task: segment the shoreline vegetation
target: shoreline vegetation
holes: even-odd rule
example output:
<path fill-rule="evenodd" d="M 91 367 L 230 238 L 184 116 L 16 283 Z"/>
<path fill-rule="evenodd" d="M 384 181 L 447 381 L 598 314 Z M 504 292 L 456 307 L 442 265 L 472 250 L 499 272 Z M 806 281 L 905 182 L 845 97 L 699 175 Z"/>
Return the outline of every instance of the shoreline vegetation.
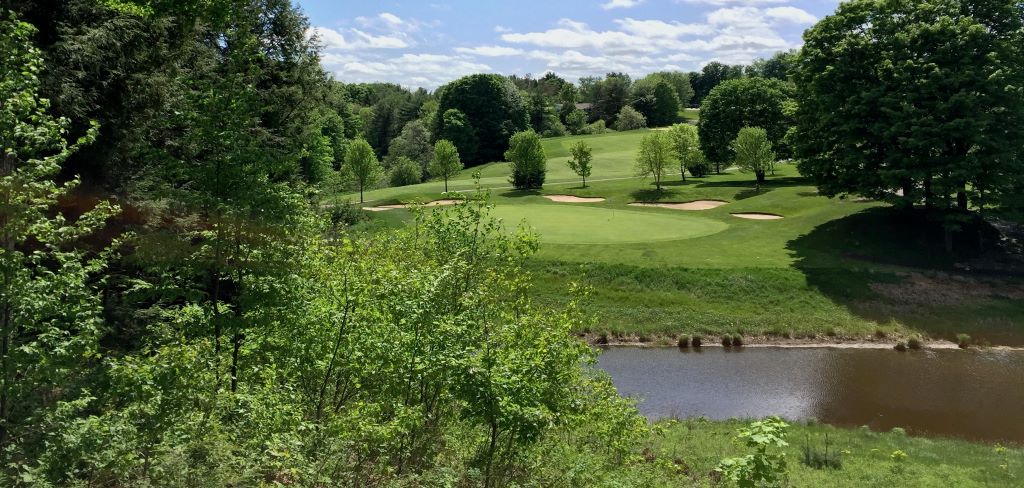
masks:
<path fill-rule="evenodd" d="M 796 348 L 853 349 L 896 349 L 900 343 L 906 343 L 910 338 L 895 339 L 891 338 L 879 339 L 868 337 L 830 337 L 826 340 L 822 338 L 792 338 L 761 336 L 741 336 L 742 344 L 738 346 L 723 346 L 722 339 L 733 335 L 717 336 L 711 335 L 701 336 L 701 345 L 696 347 L 691 345 L 678 346 L 680 337 L 693 337 L 682 334 L 673 334 L 648 336 L 628 335 L 615 336 L 590 333 L 583 333 L 578 336 L 592 346 L 603 347 L 634 347 L 647 348 L 672 347 L 684 349 L 715 347 L 762 348 L 777 348 L 781 349 Z M 972 350 L 1001 351 L 1024 352 L 1023 346 L 990 345 L 970 345 L 964 348 L 955 342 L 942 340 L 921 341 L 920 350 L 955 350 L 959 349 Z"/>

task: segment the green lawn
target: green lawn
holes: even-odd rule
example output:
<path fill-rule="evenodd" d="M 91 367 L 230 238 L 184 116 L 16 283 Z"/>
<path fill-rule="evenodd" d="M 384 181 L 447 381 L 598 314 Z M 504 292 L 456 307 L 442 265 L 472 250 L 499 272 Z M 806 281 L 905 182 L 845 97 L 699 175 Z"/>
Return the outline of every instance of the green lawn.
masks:
<path fill-rule="evenodd" d="M 1024 478 L 1024 450 L 946 439 L 916 438 L 897 433 L 876 433 L 860 429 L 843 429 L 820 425 L 795 424 L 787 428 L 789 447 L 785 449 L 790 485 L 805 487 L 890 487 L 903 486 L 944 488 L 955 487 L 1021 486 Z M 654 458 L 637 469 L 659 470 L 660 474 L 651 476 L 649 486 L 711 486 L 710 474 L 722 457 L 736 457 L 748 454 L 747 450 L 735 441 L 736 430 L 746 424 L 739 421 L 713 422 L 695 419 L 667 424 L 664 434 L 653 438 L 649 445 Z M 815 469 L 802 464 L 803 447 L 808 444 L 819 450 L 824 449 L 827 434 L 830 453 L 839 453 L 842 465 L 841 469 Z M 907 454 L 903 461 L 894 461 L 891 456 L 897 449 Z"/>
<path fill-rule="evenodd" d="M 531 264 L 537 300 L 556 306 L 567 300 L 566 291 L 570 282 L 583 282 L 593 289 L 591 309 L 599 318 L 594 333 L 604 332 L 630 338 L 699 333 L 711 336 L 738 332 L 749 336 L 836 337 L 855 339 L 918 335 L 951 339 L 960 332 L 998 344 L 1024 344 L 1024 288 L 1022 280 L 956 272 L 952 265 L 959 259 L 946 254 L 935 228 L 916 224 L 881 203 L 823 198 L 791 165 L 781 165 L 760 192 L 754 190 L 752 175 L 735 172 L 682 181 L 678 173 L 670 174 L 662 191 L 656 191 L 652 180 L 632 176 L 637 144 L 647 130 L 545 139 L 544 146 L 549 157 L 547 183 L 541 192 L 519 192 L 507 187 L 508 164 L 494 163 L 480 167 L 481 185 L 491 189 L 495 215 L 511 227 L 523 220 L 540 234 L 541 249 Z M 443 185 L 438 181 L 425 184 L 367 192 L 368 205 L 440 198 Z M 585 189 L 566 165 L 567 148 L 579 139 L 594 147 L 594 171 Z M 715 209 L 699 211 L 631 207 L 631 202 L 684 202 L 704 199 L 730 202 Z M 403 225 L 410 215 L 405 209 L 371 213 L 370 229 Z M 600 203 L 554 203 L 542 197 L 546 193 L 606 198 Z M 464 171 L 450 185 L 453 190 L 471 190 L 473 169 Z M 765 212 L 783 216 L 783 220 L 744 220 L 732 213 Z"/>

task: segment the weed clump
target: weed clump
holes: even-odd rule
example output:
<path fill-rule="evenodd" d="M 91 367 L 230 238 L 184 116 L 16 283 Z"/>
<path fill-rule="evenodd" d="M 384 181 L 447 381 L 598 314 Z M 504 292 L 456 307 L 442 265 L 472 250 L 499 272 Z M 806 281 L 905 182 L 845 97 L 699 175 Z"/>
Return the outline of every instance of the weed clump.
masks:
<path fill-rule="evenodd" d="M 922 347 L 922 342 L 920 338 L 916 337 L 911 337 L 907 342 L 907 348 L 914 350 L 920 350 Z"/>
<path fill-rule="evenodd" d="M 895 351 L 903 352 L 907 351 L 907 344 L 903 341 L 899 341 L 894 347 Z"/>
<path fill-rule="evenodd" d="M 702 337 L 699 335 L 694 334 L 696 335 L 693 335 L 690 342 L 691 342 L 692 347 L 697 348 L 701 347 L 702 343 Z"/>
<path fill-rule="evenodd" d="M 971 343 L 971 338 L 968 334 L 960 334 L 956 335 L 958 346 L 963 349 L 970 347 Z"/>
<path fill-rule="evenodd" d="M 723 347 L 731 347 L 732 345 L 732 339 L 730 335 L 726 334 L 721 337 L 721 343 Z"/>
<path fill-rule="evenodd" d="M 803 464 L 814 469 L 833 469 L 838 470 L 842 469 L 842 461 L 839 452 L 831 448 L 828 435 L 826 432 L 823 449 L 811 444 L 808 434 L 803 447 L 803 455 L 802 460 Z"/>
<path fill-rule="evenodd" d="M 690 344 L 690 340 L 689 336 L 685 335 L 682 335 L 678 338 L 677 345 L 680 348 L 688 348 Z"/>
<path fill-rule="evenodd" d="M 736 334 L 732 336 L 732 346 L 737 347 L 742 347 L 743 345 L 743 340 L 741 335 L 740 334 Z"/>

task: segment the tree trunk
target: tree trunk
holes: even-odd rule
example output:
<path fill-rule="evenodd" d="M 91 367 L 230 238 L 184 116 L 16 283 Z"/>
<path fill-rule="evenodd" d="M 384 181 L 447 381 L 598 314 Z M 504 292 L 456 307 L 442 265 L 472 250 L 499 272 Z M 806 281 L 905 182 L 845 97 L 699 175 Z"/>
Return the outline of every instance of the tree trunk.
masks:
<path fill-rule="evenodd" d="M 962 212 L 968 212 L 968 200 L 966 192 L 964 185 L 961 185 L 961 189 L 957 193 L 957 208 Z"/>
<path fill-rule="evenodd" d="M 926 210 L 932 210 L 934 206 L 934 194 L 932 190 L 932 180 L 931 176 L 927 176 L 924 181 L 924 188 L 925 206 Z"/>
<path fill-rule="evenodd" d="M 448 193 L 448 178 L 449 177 L 445 176 L 444 181 L 445 193 Z"/>
<path fill-rule="evenodd" d="M 364 203 L 363 185 L 360 185 L 360 202 L 361 204 Z"/>
<path fill-rule="evenodd" d="M 765 182 L 766 180 L 765 170 L 760 170 L 755 172 L 756 178 L 756 187 L 759 191 L 761 187 Z"/>

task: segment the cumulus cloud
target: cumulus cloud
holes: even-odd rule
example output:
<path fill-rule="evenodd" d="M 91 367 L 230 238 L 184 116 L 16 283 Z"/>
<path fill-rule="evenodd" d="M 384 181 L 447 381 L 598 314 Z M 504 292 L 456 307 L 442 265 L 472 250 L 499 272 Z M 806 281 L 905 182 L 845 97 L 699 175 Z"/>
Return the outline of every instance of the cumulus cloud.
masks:
<path fill-rule="evenodd" d="M 610 0 L 610 1 L 602 5 L 602 9 L 608 10 L 620 8 L 631 8 L 643 3 L 644 0 Z"/>
<path fill-rule="evenodd" d="M 666 22 L 659 20 L 637 20 L 629 18 L 615 20 L 615 23 L 619 25 L 625 31 L 635 35 L 651 38 L 674 38 L 687 35 L 704 35 L 712 33 L 713 29 L 711 26 L 703 24 L 685 24 L 677 22 Z"/>
<path fill-rule="evenodd" d="M 520 49 L 503 46 L 478 46 L 476 47 L 461 47 L 455 48 L 456 52 L 463 54 L 490 57 L 515 56 L 521 55 L 525 52 Z"/>
<path fill-rule="evenodd" d="M 411 46 L 407 41 L 399 37 L 384 35 L 373 35 L 358 29 L 350 29 L 350 35 L 347 39 L 341 31 L 324 27 L 312 27 L 307 32 L 307 36 L 316 37 L 328 52 L 335 50 L 380 49 L 399 49 Z"/>
<path fill-rule="evenodd" d="M 743 6 L 752 6 L 776 4 L 786 3 L 790 0 L 676 0 L 676 3 L 691 4 L 701 4 L 721 7 L 722 6 L 738 5 Z"/>
<path fill-rule="evenodd" d="M 781 7 L 769 8 L 764 11 L 767 17 L 779 22 L 787 22 L 795 24 L 813 24 L 819 19 L 815 16 L 799 8 L 789 6 Z"/>
<path fill-rule="evenodd" d="M 434 88 L 456 78 L 470 74 L 494 71 L 490 66 L 477 62 L 467 57 L 437 54 L 419 54 L 407 53 L 399 56 L 379 59 L 350 59 L 334 64 L 328 62 L 326 58 L 322 61 L 326 69 L 334 74 L 335 78 L 348 82 L 392 82 L 411 87 L 418 86 Z"/>

